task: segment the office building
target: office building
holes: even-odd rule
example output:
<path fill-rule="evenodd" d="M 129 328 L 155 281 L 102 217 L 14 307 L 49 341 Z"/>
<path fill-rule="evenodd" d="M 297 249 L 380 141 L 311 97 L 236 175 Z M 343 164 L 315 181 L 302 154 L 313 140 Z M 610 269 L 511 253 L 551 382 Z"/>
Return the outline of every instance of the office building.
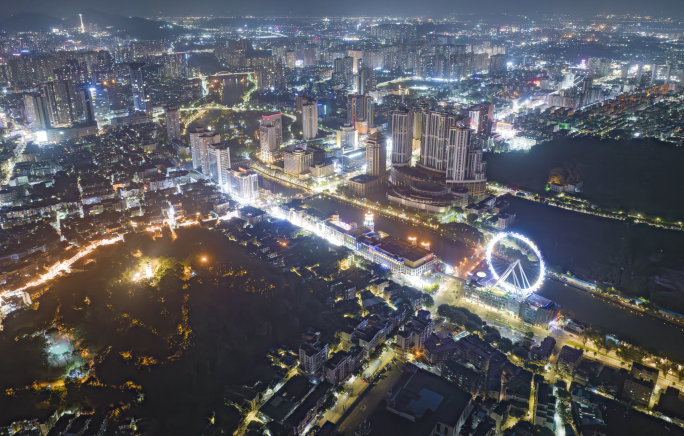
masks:
<path fill-rule="evenodd" d="M 180 117 L 180 113 L 178 108 L 173 106 L 168 105 L 164 107 L 166 121 L 167 133 L 167 137 L 168 141 L 179 141 L 181 138 Z"/>
<path fill-rule="evenodd" d="M 264 162 L 271 163 L 275 160 L 274 155 L 282 146 L 282 114 L 278 113 L 266 115 L 262 115 L 262 121 L 259 132 L 259 136 L 261 152 L 261 158 Z"/>
<path fill-rule="evenodd" d="M 389 176 L 386 166 L 387 154 L 386 137 L 377 131 L 368 136 L 366 150 L 366 174 L 361 175 L 351 178 L 349 181 L 348 187 L 353 194 L 363 198 L 367 197 L 368 195 L 376 192 L 386 185 Z"/>
<path fill-rule="evenodd" d="M 300 176 L 304 173 L 308 172 L 310 167 L 313 166 L 313 154 L 302 149 L 295 149 L 290 152 L 284 153 L 284 171 L 289 174 L 296 176 Z"/>
<path fill-rule="evenodd" d="M 229 192 L 236 200 L 248 203 L 251 203 L 259 198 L 258 177 L 257 173 L 248 169 L 240 168 L 230 171 L 230 177 Z"/>
<path fill-rule="evenodd" d="M 344 171 L 351 172 L 359 169 L 363 167 L 366 163 L 366 151 L 365 147 L 360 149 L 350 149 L 343 152 L 342 157 L 342 167 Z"/>
<path fill-rule="evenodd" d="M 209 178 L 222 188 L 229 183 L 229 176 L 231 171 L 230 158 L 230 152 L 227 143 L 217 143 L 207 144 L 208 159 L 209 165 Z"/>
<path fill-rule="evenodd" d="M 412 154 L 413 130 L 414 114 L 412 110 L 406 109 L 396 109 L 392 116 L 392 151 L 391 160 L 392 166 L 408 166 Z"/>
<path fill-rule="evenodd" d="M 373 177 L 384 177 L 387 173 L 386 167 L 387 157 L 387 149 L 385 136 L 378 132 L 375 132 L 369 136 L 367 140 L 366 152 L 366 166 L 367 164 L 366 175 Z"/>
<path fill-rule="evenodd" d="M 303 139 L 306 140 L 315 139 L 318 133 L 318 105 L 315 99 L 302 104 L 302 127 Z"/>
<path fill-rule="evenodd" d="M 356 149 L 358 146 L 358 132 L 351 123 L 346 123 L 340 127 L 340 128 L 337 132 L 337 148 L 347 148 Z"/>
<path fill-rule="evenodd" d="M 136 111 L 146 111 L 145 80 L 145 73 L 144 69 L 145 63 L 129 63 L 130 75 L 130 81 L 132 88 L 134 107 Z"/>

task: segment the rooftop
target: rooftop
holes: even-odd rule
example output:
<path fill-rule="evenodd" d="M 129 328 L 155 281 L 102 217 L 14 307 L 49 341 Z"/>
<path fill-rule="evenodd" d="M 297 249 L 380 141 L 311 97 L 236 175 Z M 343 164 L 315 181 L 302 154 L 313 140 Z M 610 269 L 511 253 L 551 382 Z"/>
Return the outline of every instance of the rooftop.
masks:
<path fill-rule="evenodd" d="M 438 422 L 454 427 L 471 408 L 472 396 L 459 388 L 453 383 L 435 374 L 421 369 L 409 363 L 404 369 L 403 373 L 390 391 L 390 397 L 386 408 L 378 407 L 368 419 L 374 434 L 396 434 L 429 435 L 433 430 Z M 397 418 L 397 414 L 401 414 L 401 418 Z"/>

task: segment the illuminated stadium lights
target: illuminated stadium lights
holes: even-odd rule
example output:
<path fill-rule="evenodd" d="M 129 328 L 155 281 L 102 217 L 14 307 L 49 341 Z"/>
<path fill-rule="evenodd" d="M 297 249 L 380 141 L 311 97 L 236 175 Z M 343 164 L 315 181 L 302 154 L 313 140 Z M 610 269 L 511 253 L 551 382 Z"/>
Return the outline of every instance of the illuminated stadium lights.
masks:
<path fill-rule="evenodd" d="M 497 281 L 495 285 L 499 285 L 503 288 L 524 298 L 538 290 L 543 282 L 545 271 L 545 265 L 540 251 L 532 241 L 524 236 L 517 233 L 506 232 L 502 232 L 497 234 L 487 247 L 486 252 L 486 261 L 490 271 Z M 511 263 L 505 271 L 500 275 L 493 266 L 492 261 L 492 251 L 495 244 L 507 238 L 517 239 L 527 245 L 535 254 L 539 262 L 539 278 L 533 283 L 529 282 L 524 272 L 519 260 Z M 510 275 L 513 279 L 514 283 L 507 282 L 506 280 Z"/>

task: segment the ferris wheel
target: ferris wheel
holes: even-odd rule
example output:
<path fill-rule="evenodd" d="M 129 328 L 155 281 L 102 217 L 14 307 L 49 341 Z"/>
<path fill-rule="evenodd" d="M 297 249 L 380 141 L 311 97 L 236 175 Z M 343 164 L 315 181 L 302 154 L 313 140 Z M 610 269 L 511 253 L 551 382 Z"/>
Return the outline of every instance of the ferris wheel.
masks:
<path fill-rule="evenodd" d="M 489 243 L 486 250 L 486 260 L 490 271 L 496 281 L 493 287 L 498 287 L 524 298 L 541 288 L 545 273 L 545 265 L 540 251 L 532 241 L 518 233 L 500 232 Z"/>

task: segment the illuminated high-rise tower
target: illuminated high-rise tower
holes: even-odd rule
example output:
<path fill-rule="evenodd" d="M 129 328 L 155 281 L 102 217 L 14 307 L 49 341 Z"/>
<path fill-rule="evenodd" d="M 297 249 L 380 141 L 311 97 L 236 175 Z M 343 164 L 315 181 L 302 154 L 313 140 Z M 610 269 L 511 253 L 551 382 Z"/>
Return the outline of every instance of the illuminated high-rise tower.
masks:
<path fill-rule="evenodd" d="M 412 110 L 406 109 L 396 109 L 392 116 L 392 166 L 408 166 L 412 152 L 414 115 Z"/>

